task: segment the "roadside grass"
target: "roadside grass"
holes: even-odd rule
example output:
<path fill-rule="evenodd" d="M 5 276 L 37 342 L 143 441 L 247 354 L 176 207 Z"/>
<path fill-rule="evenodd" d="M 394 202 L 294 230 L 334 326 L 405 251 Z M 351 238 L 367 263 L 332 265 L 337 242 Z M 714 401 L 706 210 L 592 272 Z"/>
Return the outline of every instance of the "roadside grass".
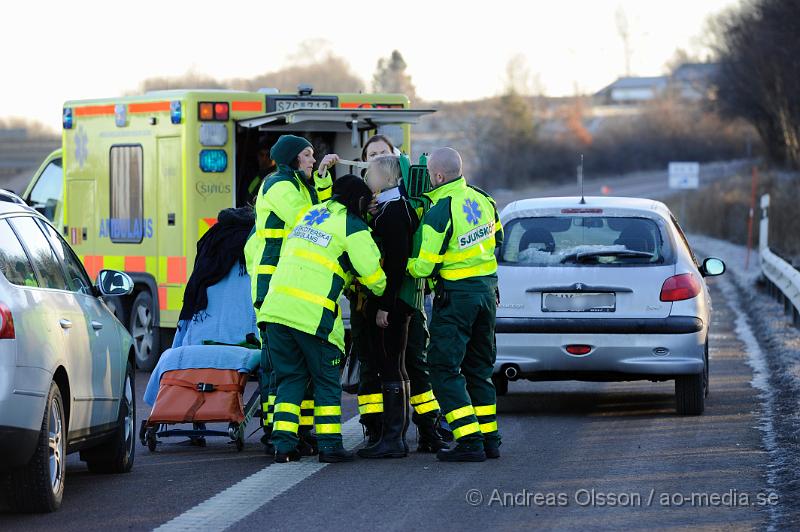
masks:
<path fill-rule="evenodd" d="M 742 245 L 747 245 L 749 211 L 751 202 L 751 175 L 737 174 L 726 179 L 717 181 L 702 189 L 677 193 L 665 200 L 686 232 L 698 233 Z M 778 170 L 760 171 L 755 201 L 752 246 L 758 248 L 760 217 L 761 219 L 760 198 L 763 193 L 770 193 L 769 226 L 769 245 L 771 249 L 798 267 L 800 263 L 800 174 L 783 172 Z"/>

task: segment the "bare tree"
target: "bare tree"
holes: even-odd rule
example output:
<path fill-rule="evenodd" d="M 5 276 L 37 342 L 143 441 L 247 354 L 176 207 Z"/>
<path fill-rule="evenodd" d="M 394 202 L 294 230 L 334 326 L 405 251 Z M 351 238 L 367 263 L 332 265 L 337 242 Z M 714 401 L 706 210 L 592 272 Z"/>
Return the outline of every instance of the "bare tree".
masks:
<path fill-rule="evenodd" d="M 625 12 L 621 5 L 619 6 L 615 14 L 615 19 L 617 31 L 622 41 L 625 61 L 625 76 L 631 76 L 631 65 L 630 67 L 631 58 L 630 37 L 629 33 L 628 20 Z"/>
<path fill-rule="evenodd" d="M 378 61 L 376 70 L 373 77 L 372 85 L 374 92 L 393 93 L 399 93 L 404 94 L 414 103 L 417 99 L 416 90 L 410 76 L 407 72 L 407 64 L 402 55 L 398 50 L 394 50 L 388 58 L 382 58 Z"/>
<path fill-rule="evenodd" d="M 717 82 L 718 88 L 717 99 L 720 111 L 729 116 L 744 118 L 756 128 L 767 149 L 770 158 L 796 168 L 800 167 L 800 100 L 796 97 L 800 92 L 800 41 L 800 3 L 793 0 L 755 0 L 739 9 L 723 12 L 713 26 L 718 33 L 716 40 L 720 66 Z"/>

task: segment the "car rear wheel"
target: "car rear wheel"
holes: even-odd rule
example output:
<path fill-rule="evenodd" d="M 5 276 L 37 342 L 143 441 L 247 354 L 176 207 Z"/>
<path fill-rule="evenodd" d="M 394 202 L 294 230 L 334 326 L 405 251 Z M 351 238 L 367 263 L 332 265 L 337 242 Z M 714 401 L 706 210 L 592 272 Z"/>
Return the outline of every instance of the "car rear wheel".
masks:
<path fill-rule="evenodd" d="M 492 377 L 492 382 L 494 385 L 497 396 L 502 396 L 507 394 L 508 390 L 509 382 L 507 378 L 501 374 L 493 374 Z"/>
<path fill-rule="evenodd" d="M 109 441 L 97 447 L 81 452 L 81 459 L 86 461 L 89 470 L 94 473 L 127 473 L 132 469 L 135 453 L 135 404 L 134 369 L 129 362 L 126 368 L 126 375 L 121 398 L 117 429 L 113 438 Z"/>
<path fill-rule="evenodd" d="M 704 357 L 704 396 L 708 398 L 710 385 L 709 376 L 709 352 L 708 339 L 705 344 Z"/>
<path fill-rule="evenodd" d="M 160 342 L 160 333 L 159 328 L 155 326 L 155 311 L 153 298 L 149 291 L 143 289 L 136 297 L 131 307 L 129 325 L 129 330 L 133 338 L 137 368 L 148 371 L 153 369 L 158 361 Z"/>
<path fill-rule="evenodd" d="M 56 383 L 51 383 L 36 449 L 27 465 L 9 472 L 7 480 L 8 501 L 12 510 L 24 512 L 52 512 L 60 507 L 63 495 L 65 480 L 67 422 L 61 394 Z"/>
<path fill-rule="evenodd" d="M 703 413 L 704 409 L 704 401 L 706 394 L 706 388 L 705 384 L 707 377 L 705 372 L 694 375 L 681 375 L 676 377 L 675 382 L 676 410 L 679 415 L 699 415 Z"/>

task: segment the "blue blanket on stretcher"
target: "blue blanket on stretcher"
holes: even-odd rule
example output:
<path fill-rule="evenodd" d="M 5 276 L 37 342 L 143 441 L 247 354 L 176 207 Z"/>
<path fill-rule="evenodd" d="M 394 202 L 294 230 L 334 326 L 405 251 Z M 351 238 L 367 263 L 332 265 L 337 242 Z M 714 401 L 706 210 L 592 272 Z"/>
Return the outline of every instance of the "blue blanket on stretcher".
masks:
<path fill-rule="evenodd" d="M 250 372 L 257 368 L 260 362 L 260 351 L 235 345 L 202 345 L 206 340 L 227 344 L 237 344 L 243 342 L 250 332 L 258 336 L 255 313 L 252 304 L 250 279 L 246 272 L 241 272 L 238 262 L 226 277 L 216 284 L 207 288 L 208 304 L 206 309 L 196 314 L 192 320 L 180 321 L 172 347 L 163 353 L 149 380 L 144 397 L 145 402 L 152 406 L 155 402 L 163 373 L 174 370 L 203 368 L 232 369 L 242 372 Z"/>

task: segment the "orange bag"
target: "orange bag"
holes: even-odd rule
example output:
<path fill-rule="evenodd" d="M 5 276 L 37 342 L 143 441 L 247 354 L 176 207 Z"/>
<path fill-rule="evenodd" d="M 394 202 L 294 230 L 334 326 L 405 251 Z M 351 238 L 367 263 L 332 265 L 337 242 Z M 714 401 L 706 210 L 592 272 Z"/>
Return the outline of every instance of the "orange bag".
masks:
<path fill-rule="evenodd" d="M 162 376 L 155 404 L 147 422 L 148 426 L 160 424 L 199 422 L 242 422 L 244 418 L 242 396 L 249 374 L 230 369 L 210 369 L 187 369 L 167 371 Z"/>

